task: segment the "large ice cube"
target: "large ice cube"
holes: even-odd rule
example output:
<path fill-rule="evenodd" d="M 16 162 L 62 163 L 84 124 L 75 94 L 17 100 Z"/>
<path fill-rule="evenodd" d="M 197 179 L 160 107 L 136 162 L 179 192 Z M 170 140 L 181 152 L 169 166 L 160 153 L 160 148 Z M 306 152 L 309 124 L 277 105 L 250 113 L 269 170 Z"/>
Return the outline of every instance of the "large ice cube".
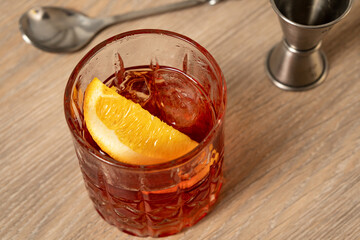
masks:
<path fill-rule="evenodd" d="M 156 114 L 160 119 L 189 136 L 196 141 L 201 141 L 210 130 L 213 125 L 214 117 L 210 102 L 205 97 L 201 90 L 197 87 L 196 82 L 180 72 L 168 69 L 159 69 L 154 72 L 153 81 L 154 84 L 150 84 L 150 98 L 144 107 L 146 109 L 156 108 Z"/>

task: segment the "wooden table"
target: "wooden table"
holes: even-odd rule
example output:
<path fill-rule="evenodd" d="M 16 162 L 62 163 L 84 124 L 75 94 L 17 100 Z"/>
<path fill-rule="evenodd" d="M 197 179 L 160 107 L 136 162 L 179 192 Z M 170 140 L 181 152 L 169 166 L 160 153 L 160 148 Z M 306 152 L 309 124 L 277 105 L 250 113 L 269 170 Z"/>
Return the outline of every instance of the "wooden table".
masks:
<path fill-rule="evenodd" d="M 330 72 L 325 82 L 313 90 L 302 92 L 287 92 L 277 89 L 267 78 L 264 66 L 265 57 L 269 49 L 280 40 L 282 34 L 277 18 L 268 1 L 227 0 L 215 6 L 207 5 L 116 25 L 102 32 L 85 49 L 73 54 L 54 54 L 43 52 L 24 42 L 18 29 L 18 19 L 23 12 L 36 5 L 54 5 L 68 7 L 85 12 L 90 16 L 110 15 L 173 2 L 169 0 L 82 0 L 76 1 L 34 0 L 2 1 L 0 3 L 0 70 L 0 159 L 0 239 L 134 239 L 104 222 L 95 211 L 85 189 L 68 128 L 63 114 L 63 95 L 66 82 L 73 68 L 83 55 L 96 44 L 111 36 L 124 31 L 142 28 L 157 28 L 175 31 L 188 36 L 197 41 L 211 52 L 223 70 L 228 85 L 228 101 L 226 127 L 225 183 L 222 190 L 220 200 L 212 212 L 195 226 L 169 239 L 360 239 L 360 0 L 355 0 L 352 10 L 346 18 L 333 28 L 322 43 L 330 64 Z"/>

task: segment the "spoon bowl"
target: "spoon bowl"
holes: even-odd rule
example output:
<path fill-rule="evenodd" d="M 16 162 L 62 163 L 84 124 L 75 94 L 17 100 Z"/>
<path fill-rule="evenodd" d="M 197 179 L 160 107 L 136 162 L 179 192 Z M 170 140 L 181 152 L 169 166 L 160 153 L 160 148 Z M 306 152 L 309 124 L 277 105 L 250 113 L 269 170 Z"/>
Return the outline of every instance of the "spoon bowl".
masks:
<path fill-rule="evenodd" d="M 76 51 L 88 44 L 98 31 L 100 31 L 104 23 L 99 19 L 92 19 L 77 11 L 63 8 L 53 7 L 36 7 L 23 14 L 20 20 L 20 30 L 25 41 L 34 45 L 34 46 L 46 51 L 53 52 L 71 52 Z"/>

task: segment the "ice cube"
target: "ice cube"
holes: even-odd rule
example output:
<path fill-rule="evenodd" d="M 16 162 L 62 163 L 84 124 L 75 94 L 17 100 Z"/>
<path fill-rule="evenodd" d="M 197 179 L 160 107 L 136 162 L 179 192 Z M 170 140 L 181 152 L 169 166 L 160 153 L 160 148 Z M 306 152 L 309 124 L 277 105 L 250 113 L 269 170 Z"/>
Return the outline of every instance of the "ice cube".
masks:
<path fill-rule="evenodd" d="M 162 120 L 197 141 L 201 141 L 207 134 L 213 125 L 214 118 L 212 109 L 210 103 L 201 91 L 196 85 L 194 81 L 178 71 L 163 69 L 155 70 L 153 78 L 154 83 L 151 87 L 151 95 L 144 108 L 152 109 L 156 108 L 156 115 Z"/>
<path fill-rule="evenodd" d="M 150 96 L 150 90 L 148 86 L 148 79 L 152 76 L 148 76 L 148 72 L 147 71 L 143 72 L 133 71 L 127 71 L 124 73 L 124 77 L 122 81 L 119 86 L 119 93 L 129 99 L 136 103 L 139 103 L 140 105 L 144 105 L 149 98 Z"/>

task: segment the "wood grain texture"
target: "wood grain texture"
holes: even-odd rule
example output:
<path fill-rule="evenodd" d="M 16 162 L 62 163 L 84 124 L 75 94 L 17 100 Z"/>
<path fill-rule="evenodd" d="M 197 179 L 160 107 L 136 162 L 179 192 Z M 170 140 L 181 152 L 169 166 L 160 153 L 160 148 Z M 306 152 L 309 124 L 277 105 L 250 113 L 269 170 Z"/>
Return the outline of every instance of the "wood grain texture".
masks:
<path fill-rule="evenodd" d="M 215 6 L 203 6 L 124 23 L 105 30 L 93 40 L 89 46 L 75 54 L 54 54 L 42 52 L 25 43 L 18 29 L 18 19 L 23 12 L 36 5 L 53 5 L 73 8 L 85 12 L 90 16 L 111 15 L 132 10 L 174 2 L 169 0 L 93 0 L 63 1 L 28 0 L 11 1 L 1 0 L 0 5 L 1 12 L 0 19 L 0 142 L 0 239 L 134 239 L 104 222 L 94 210 L 85 189 L 63 112 L 63 92 L 69 75 L 76 64 L 89 49 L 104 39 L 123 31 L 144 28 L 159 28 L 175 31 L 188 36 L 201 44 L 211 52 L 223 70 L 228 86 L 228 103 L 226 125 L 225 181 L 219 202 L 211 213 L 193 227 L 168 239 L 345 239 L 360 239 L 360 0 L 355 0 L 351 11 L 347 17 L 332 29 L 323 42 L 323 47 L 330 64 L 330 72 L 324 84 L 310 91 L 296 93 L 282 91 L 273 86 L 267 78 L 264 67 L 265 57 L 269 49 L 280 40 L 282 34 L 275 14 L 268 1 L 227 0 Z"/>

